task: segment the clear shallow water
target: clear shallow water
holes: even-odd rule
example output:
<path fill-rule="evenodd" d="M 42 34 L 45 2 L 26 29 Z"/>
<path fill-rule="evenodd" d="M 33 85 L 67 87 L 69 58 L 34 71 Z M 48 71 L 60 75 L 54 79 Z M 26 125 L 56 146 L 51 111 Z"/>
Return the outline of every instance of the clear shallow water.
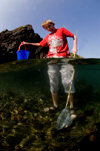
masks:
<path fill-rule="evenodd" d="M 96 65 L 91 64 L 89 65 L 77 65 L 76 68 L 76 77 L 75 75 L 76 85 L 81 85 L 80 84 L 84 86 L 82 87 L 86 87 L 85 88 L 90 86 L 91 88 L 91 92 L 92 90 L 94 94 L 95 92 L 98 93 L 100 92 L 99 89 L 100 91 L 100 78 L 99 80 L 100 74 L 100 66 L 98 63 L 97 65 L 95 64 Z M 78 88 L 79 90 L 80 88 L 81 87 L 77 86 Z"/>
<path fill-rule="evenodd" d="M 15 150 L 42 151 L 47 150 L 54 151 L 59 149 L 63 151 L 66 150 L 70 151 L 71 150 L 86 150 L 86 148 L 91 149 L 95 149 L 96 146 L 98 146 L 100 138 L 100 93 L 100 79 L 99 81 L 100 73 L 100 59 L 85 59 L 70 61 L 74 66 L 75 68 L 75 74 L 74 81 L 76 89 L 76 93 L 74 99 L 77 116 L 77 119 L 73 122 L 72 126 L 62 130 L 58 132 L 55 128 L 57 118 L 61 111 L 65 106 L 66 96 L 61 90 L 60 95 L 60 102 L 59 100 L 60 109 L 55 113 L 45 113 L 43 108 L 52 104 L 50 91 L 49 90 L 49 81 L 47 73 L 47 64 L 48 60 L 29 60 L 12 62 L 0 65 L 0 149 L 3 150 L 10 150 L 8 151 Z"/>
<path fill-rule="evenodd" d="M 42 61 L 36 60 L 36 62 L 32 60 L 28 62 L 26 61 L 22 61 L 9 63 L 0 65 L 0 80 L 1 78 L 0 84 L 0 88 L 1 90 L 5 89 L 6 90 L 19 91 L 23 89 L 23 90 L 28 91 L 29 94 L 31 90 L 32 91 L 37 88 L 38 90 L 42 88 L 43 89 L 47 91 L 49 91 L 49 81 L 47 71 L 47 60 Z M 81 87 L 85 88 L 89 86 L 93 89 L 93 93 L 99 93 L 100 87 L 100 79 L 99 81 L 100 73 L 100 65 L 98 61 L 98 64 L 93 64 L 90 60 L 90 64 L 88 64 L 89 60 L 88 62 L 84 60 L 84 63 L 88 63 L 86 64 L 82 64 L 81 61 L 78 65 L 76 61 L 74 66 L 75 70 L 75 74 L 74 79 L 75 86 L 78 90 L 80 89 L 81 91 Z"/>

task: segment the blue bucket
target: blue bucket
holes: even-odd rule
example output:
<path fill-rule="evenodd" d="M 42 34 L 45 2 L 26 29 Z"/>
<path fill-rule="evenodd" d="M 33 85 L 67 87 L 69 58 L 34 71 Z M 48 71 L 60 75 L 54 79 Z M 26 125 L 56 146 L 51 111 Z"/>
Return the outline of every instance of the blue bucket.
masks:
<path fill-rule="evenodd" d="M 26 45 L 24 45 L 25 49 L 26 50 L 20 50 L 20 48 L 22 45 L 21 43 L 20 45 L 17 52 L 16 51 L 17 55 L 17 60 L 21 60 L 28 59 L 29 55 L 30 52 L 27 50 L 26 49 Z"/>
<path fill-rule="evenodd" d="M 30 52 L 27 50 L 21 50 L 16 52 L 17 54 L 17 60 L 21 60 L 28 59 L 29 55 Z"/>

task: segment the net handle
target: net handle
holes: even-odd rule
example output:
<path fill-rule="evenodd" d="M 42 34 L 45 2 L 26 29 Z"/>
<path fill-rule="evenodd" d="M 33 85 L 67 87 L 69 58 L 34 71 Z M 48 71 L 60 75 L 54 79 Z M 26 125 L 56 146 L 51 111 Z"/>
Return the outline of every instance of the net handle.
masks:
<path fill-rule="evenodd" d="M 20 51 L 20 49 L 23 44 L 20 44 L 18 48 L 18 51 Z M 26 45 L 24 45 L 25 50 L 27 50 Z"/>
<path fill-rule="evenodd" d="M 74 77 L 74 75 L 75 71 L 73 66 L 73 68 L 72 79 L 70 85 L 68 95 L 66 103 L 66 108 L 67 106 L 68 105 L 71 92 L 72 84 Z"/>

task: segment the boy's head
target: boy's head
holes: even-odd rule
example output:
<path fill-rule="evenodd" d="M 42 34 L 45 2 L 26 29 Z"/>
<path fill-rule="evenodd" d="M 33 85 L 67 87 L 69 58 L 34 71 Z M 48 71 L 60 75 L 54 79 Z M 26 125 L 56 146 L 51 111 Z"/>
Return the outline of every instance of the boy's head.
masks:
<path fill-rule="evenodd" d="M 52 22 L 52 20 L 47 20 L 43 21 L 41 25 L 44 29 L 48 30 L 50 27 L 50 26 L 54 26 L 55 24 L 56 23 Z"/>

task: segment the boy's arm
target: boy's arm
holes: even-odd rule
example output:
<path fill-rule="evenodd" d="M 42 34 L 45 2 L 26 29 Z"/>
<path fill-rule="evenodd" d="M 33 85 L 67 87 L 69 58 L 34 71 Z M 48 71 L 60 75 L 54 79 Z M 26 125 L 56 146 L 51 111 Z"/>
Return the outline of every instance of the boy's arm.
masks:
<path fill-rule="evenodd" d="M 41 46 L 40 43 L 34 43 L 24 42 L 24 41 L 20 44 L 25 45 L 30 45 L 37 46 Z"/>
<path fill-rule="evenodd" d="M 47 45 L 47 41 L 48 35 L 39 43 L 31 43 L 23 41 L 21 44 L 22 45 L 28 45 L 39 46 L 37 47 L 42 46 L 43 47 Z"/>
<path fill-rule="evenodd" d="M 74 59 L 77 52 L 77 36 L 74 35 L 73 41 L 74 39 L 73 45 L 73 49 L 72 50 L 74 57 Z"/>

